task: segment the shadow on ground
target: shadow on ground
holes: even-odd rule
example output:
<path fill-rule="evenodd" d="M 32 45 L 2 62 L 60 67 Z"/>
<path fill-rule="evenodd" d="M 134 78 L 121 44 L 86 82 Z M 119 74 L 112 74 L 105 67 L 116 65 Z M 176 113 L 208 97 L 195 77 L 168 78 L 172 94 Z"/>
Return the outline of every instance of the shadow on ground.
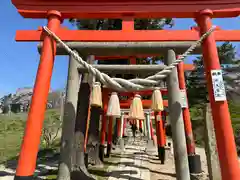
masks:
<path fill-rule="evenodd" d="M 135 165 L 134 162 L 120 162 L 122 163 L 118 162 L 116 163 L 114 162 L 105 162 L 105 163 L 110 165 L 113 166 L 117 166 L 121 164 L 122 165 L 129 166 L 139 169 L 144 169 L 148 170 L 152 173 L 160 174 L 169 176 L 174 177 L 176 177 L 176 174 L 172 173 L 168 173 L 157 171 L 152 170 L 146 167 Z"/>
<path fill-rule="evenodd" d="M 35 175 L 38 176 L 42 176 L 47 175 L 56 174 L 56 170 L 55 170 L 58 166 L 58 162 L 60 154 L 52 149 L 43 149 L 45 150 L 40 150 L 38 154 L 37 166 Z M 16 168 L 17 168 L 18 156 L 17 156 L 10 159 L 3 163 L 3 167 L 5 168 L 7 168 L 0 171 L 0 179 L 3 177 L 10 176 L 14 176 Z M 42 179 L 40 178 L 34 178 L 37 179 Z"/>
<path fill-rule="evenodd" d="M 114 171 L 108 172 L 100 170 L 89 170 L 89 174 L 90 173 L 97 176 L 106 177 L 106 178 L 109 177 L 114 177 L 120 179 L 125 179 L 138 180 L 142 180 L 144 179 L 136 178 L 133 177 L 128 175 L 125 174 L 130 174 L 132 175 L 137 174 L 137 171 L 130 170 Z"/>

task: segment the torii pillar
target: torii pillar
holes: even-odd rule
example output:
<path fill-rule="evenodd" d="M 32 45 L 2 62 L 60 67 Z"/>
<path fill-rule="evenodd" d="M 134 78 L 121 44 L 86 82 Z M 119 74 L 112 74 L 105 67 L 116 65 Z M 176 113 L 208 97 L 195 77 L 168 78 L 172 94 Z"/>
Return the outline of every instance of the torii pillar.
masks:
<path fill-rule="evenodd" d="M 54 64 L 54 60 L 56 53 L 56 42 L 52 38 L 45 34 L 43 41 L 43 46 L 40 60 L 35 82 L 30 109 L 27 120 L 26 125 L 25 132 L 23 140 L 21 147 L 21 151 L 19 156 L 18 165 L 16 171 L 15 180 L 32 179 L 34 174 L 41 136 L 43 123 L 44 119 L 45 110 L 46 110 L 47 99 L 50 87 L 51 78 Z M 49 11 L 47 16 L 48 20 L 48 24 L 47 26 L 52 32 L 56 33 L 60 26 L 61 22 L 61 13 L 57 11 Z"/>
<path fill-rule="evenodd" d="M 195 149 L 195 144 L 192 130 L 192 126 L 191 122 L 189 109 L 188 104 L 187 94 L 185 81 L 184 70 L 184 62 L 180 62 L 177 66 L 178 73 L 179 87 L 182 94 L 183 92 L 183 94 L 185 101 L 186 102 L 182 102 L 182 112 L 185 130 L 187 150 L 188 154 L 189 166 L 190 173 L 198 174 L 202 172 L 201 164 L 201 160 L 200 155 L 196 154 Z"/>
<path fill-rule="evenodd" d="M 203 54 L 204 66 L 206 74 L 207 85 L 210 103 L 211 105 L 213 120 L 216 136 L 217 146 L 221 170 L 222 180 L 239 180 L 240 176 L 240 172 L 238 158 L 236 148 L 231 121 L 227 100 L 223 100 L 219 101 L 215 99 L 212 78 L 211 74 L 213 70 L 221 70 L 221 66 L 220 66 L 214 33 L 212 33 L 202 42 Z M 197 22 L 200 30 L 200 34 L 206 33 L 212 26 L 211 18 L 214 13 L 210 10 L 202 10 L 196 18 L 196 22 Z"/>
<path fill-rule="evenodd" d="M 177 68 L 173 68 L 170 74 L 166 77 L 167 81 L 168 94 L 169 100 L 168 99 L 169 105 L 169 110 L 170 120 L 172 131 L 173 142 L 174 154 L 175 164 L 176 174 L 177 180 L 190 180 L 190 176 L 188 164 L 188 156 L 187 152 L 185 135 L 183 118 L 182 115 L 182 110 L 181 103 L 179 86 L 177 72 Z M 168 51 L 165 58 L 166 65 L 169 65 L 173 63 L 176 59 L 176 55 L 174 51 L 172 50 L 168 50 Z"/>

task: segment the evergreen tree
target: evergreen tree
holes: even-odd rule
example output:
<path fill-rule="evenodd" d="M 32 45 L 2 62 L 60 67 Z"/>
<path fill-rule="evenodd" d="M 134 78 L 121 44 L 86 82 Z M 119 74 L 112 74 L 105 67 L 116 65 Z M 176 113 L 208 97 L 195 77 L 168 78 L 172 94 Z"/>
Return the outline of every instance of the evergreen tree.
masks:
<path fill-rule="evenodd" d="M 70 19 L 70 22 L 79 29 L 84 30 L 121 30 L 122 28 L 122 20 L 120 19 Z M 134 26 L 136 30 L 161 30 L 165 28 L 166 27 L 170 27 L 170 28 L 174 26 L 174 20 L 171 18 L 162 18 L 160 19 L 135 19 L 134 22 Z M 156 64 L 163 60 L 163 56 L 154 56 L 156 57 L 138 58 L 136 63 L 141 64 Z M 111 62 L 107 61 L 100 61 L 97 63 L 102 64 L 110 63 L 113 64 L 127 64 L 129 60 L 125 59 L 125 60 L 121 59 L 117 59 Z"/>
<path fill-rule="evenodd" d="M 207 95 L 207 89 L 206 85 L 204 68 L 203 63 L 203 57 L 201 56 L 194 60 L 193 62 L 196 68 L 195 71 L 191 72 L 189 76 L 187 78 L 187 85 L 189 101 L 190 105 L 205 103 Z M 235 64 L 235 59 L 236 53 L 235 46 L 234 46 L 229 42 L 224 42 L 221 46 L 217 47 L 220 64 Z M 235 78 L 232 78 L 223 68 L 223 72 L 224 78 L 226 91 L 228 98 L 232 98 L 231 97 L 233 93 L 237 93 L 234 89 L 236 85 L 235 80 Z"/>

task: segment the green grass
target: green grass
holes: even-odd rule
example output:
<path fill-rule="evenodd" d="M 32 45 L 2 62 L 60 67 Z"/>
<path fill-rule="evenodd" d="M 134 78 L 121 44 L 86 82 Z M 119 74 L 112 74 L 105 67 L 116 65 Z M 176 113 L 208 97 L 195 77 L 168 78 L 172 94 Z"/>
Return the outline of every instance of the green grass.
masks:
<path fill-rule="evenodd" d="M 11 115 L 0 115 L 0 164 L 10 159 L 16 159 L 20 151 L 20 150 L 22 139 L 24 132 L 25 125 L 27 117 L 27 113 L 20 113 L 16 114 L 12 113 Z M 50 122 L 51 124 L 52 122 L 52 118 L 50 117 L 55 117 L 60 115 L 58 110 L 47 110 L 45 116 L 46 121 L 45 122 L 45 126 L 48 126 Z M 43 147 L 43 143 L 41 143 L 41 147 Z"/>
<path fill-rule="evenodd" d="M 53 175 L 47 175 L 46 178 L 48 180 L 56 180 L 57 178 L 57 174 Z"/>
<path fill-rule="evenodd" d="M 0 115 L 0 164 L 6 163 L 10 160 L 17 160 L 17 157 L 20 151 L 21 144 L 23 136 L 27 117 L 27 113 L 21 113 L 15 114 L 13 113 L 9 115 Z M 45 114 L 45 116 L 44 127 L 48 127 L 50 130 L 55 129 L 53 125 L 59 125 L 58 121 L 59 121 L 60 114 L 59 110 L 54 109 L 52 110 L 47 110 Z M 104 175 L 106 173 L 109 166 L 108 164 L 104 164 L 104 167 L 100 168 L 94 167 L 95 166 L 89 167 L 89 169 L 94 171 L 95 169 L 95 172 L 102 172 L 99 174 L 93 174 L 97 179 L 98 180 L 106 180 L 109 178 Z M 46 179 L 51 180 L 55 180 L 57 177 L 57 171 L 50 171 L 46 177 Z M 56 151 L 57 147 L 58 149 L 60 139 L 58 138 L 52 145 L 51 149 L 53 149 Z M 45 148 L 45 144 L 43 143 L 43 139 L 42 137 L 40 146 L 42 150 L 43 149 Z M 106 159 L 111 162 L 115 159 L 111 158 L 110 159 Z M 44 152 L 41 159 L 42 160 L 44 161 Z"/>
<path fill-rule="evenodd" d="M 204 111 L 204 104 L 199 104 L 192 107 L 190 109 L 191 117 L 193 133 L 194 133 L 195 141 L 197 145 L 203 145 L 204 143 L 204 120 L 205 116 Z M 240 128 L 240 104 L 234 103 L 230 101 L 228 102 L 229 106 L 229 109 L 232 122 L 232 125 L 234 133 L 235 136 L 239 136 Z"/>
<path fill-rule="evenodd" d="M 20 119 L 16 120 L 13 118 L 11 121 L 10 117 L 6 117 L 2 116 L 0 118 L 0 163 L 9 159 L 16 157 L 20 149 L 21 144 L 21 140 L 23 136 L 24 129 L 25 123 L 24 121 Z"/>

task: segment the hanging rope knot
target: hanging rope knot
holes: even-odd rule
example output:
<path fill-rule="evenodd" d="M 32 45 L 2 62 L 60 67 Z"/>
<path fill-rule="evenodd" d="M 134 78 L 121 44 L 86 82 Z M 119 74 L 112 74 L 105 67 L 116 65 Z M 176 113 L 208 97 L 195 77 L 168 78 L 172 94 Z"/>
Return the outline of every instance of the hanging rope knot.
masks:
<path fill-rule="evenodd" d="M 216 28 L 216 26 L 212 26 L 208 31 L 201 36 L 199 40 L 198 40 L 189 47 L 183 54 L 178 56 L 178 57 L 173 63 L 168 66 L 167 66 L 161 71 L 155 74 L 144 79 L 139 78 L 135 79 L 125 80 L 127 79 L 117 78 L 112 78 L 106 74 L 101 72 L 100 71 L 84 61 L 77 53 L 72 50 L 54 33 L 45 26 L 44 25 L 43 30 L 64 48 L 67 52 L 70 55 L 81 65 L 85 68 L 87 69 L 88 73 L 92 74 L 94 76 L 103 84 L 107 87 L 117 91 L 125 91 L 123 92 L 131 91 L 135 91 L 152 89 L 156 86 L 159 85 L 160 81 L 170 74 L 173 68 L 174 68 L 188 56 L 197 46 L 198 45 L 202 43 L 204 39 L 212 33 Z"/>

